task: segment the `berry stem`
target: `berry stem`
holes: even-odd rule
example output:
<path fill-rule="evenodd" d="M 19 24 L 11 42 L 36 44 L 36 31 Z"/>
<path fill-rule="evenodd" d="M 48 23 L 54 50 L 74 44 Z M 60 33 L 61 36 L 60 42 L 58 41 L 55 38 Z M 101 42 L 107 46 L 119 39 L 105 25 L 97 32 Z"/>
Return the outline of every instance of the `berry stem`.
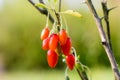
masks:
<path fill-rule="evenodd" d="M 77 56 L 76 51 L 74 47 L 72 47 L 72 52 L 75 57 L 75 68 L 79 75 L 82 80 L 89 80 L 86 72 L 82 63 L 81 64 Z"/>
<path fill-rule="evenodd" d="M 48 13 L 46 23 L 46 27 L 50 26 L 49 25 L 49 11 Z"/>

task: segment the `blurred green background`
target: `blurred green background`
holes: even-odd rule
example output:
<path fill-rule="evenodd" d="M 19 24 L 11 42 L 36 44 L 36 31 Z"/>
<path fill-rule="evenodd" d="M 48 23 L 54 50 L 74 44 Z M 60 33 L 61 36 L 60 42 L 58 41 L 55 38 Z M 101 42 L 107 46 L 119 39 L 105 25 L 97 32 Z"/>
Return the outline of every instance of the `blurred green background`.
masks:
<path fill-rule="evenodd" d="M 63 76 L 62 78 L 56 80 L 59 80 L 64 79 L 64 74 L 64 70 L 66 66 L 62 61 L 60 58 L 58 65 L 56 67 L 55 72 L 54 70 L 49 68 L 47 63 L 46 56 L 46 51 L 43 51 L 41 47 L 42 42 L 39 38 L 41 31 L 44 27 L 46 24 L 46 16 L 45 16 L 41 14 L 26 0 L 0 0 L 0 66 L 4 66 L 5 71 L 13 71 L 17 72 L 21 71 L 37 71 L 37 70 L 42 72 L 39 74 L 50 74 L 58 72 L 59 76 Z M 71 37 L 73 46 L 75 47 L 78 55 L 80 55 L 80 61 L 84 64 L 91 68 L 96 75 L 98 75 L 95 73 L 100 73 L 103 75 L 102 71 L 104 71 L 104 74 L 107 74 L 111 75 L 113 71 L 109 70 L 105 69 L 111 66 L 110 65 L 108 59 L 104 50 L 101 44 L 101 42 L 98 31 L 93 18 L 86 5 L 76 1 L 76 4 L 74 0 L 68 1 L 70 0 L 64 0 L 62 6 L 63 4 L 63 10 L 70 9 L 72 9 L 78 11 L 82 14 L 82 18 L 79 18 L 68 15 L 65 16 L 66 18 L 70 36 Z M 119 17 L 120 9 L 120 1 L 118 0 L 113 0 L 115 1 L 108 0 L 108 4 L 110 8 L 111 7 L 117 6 L 119 7 L 110 12 L 111 35 L 113 47 L 114 54 L 117 61 L 118 65 L 120 64 L 120 32 L 120 15 Z M 101 7 L 100 2 L 99 0 L 97 1 L 93 1 L 98 12 L 101 17 L 103 16 Z M 27 79 L 29 80 L 49 80 L 44 78 L 39 79 Z M 10 73 L 8 73 L 9 80 L 11 76 L 14 76 Z M 32 72 L 35 73 L 34 76 L 35 77 L 40 75 L 36 73 L 36 72 Z M 28 73 L 28 77 L 33 74 L 29 72 Z M 24 76 L 24 79 L 20 78 L 19 80 L 27 80 Z M 102 67 L 106 68 L 101 71 L 99 69 L 104 68 Z M 50 28 L 53 26 L 50 22 Z M 55 80 L 55 78 L 53 79 L 48 79 L 51 80 Z M 14 79 L 10 79 L 12 80 L 16 80 L 16 78 Z M 103 79 L 106 80 L 111 80 L 109 79 Z M 74 4 L 70 4 L 74 2 Z M 104 29 L 106 29 L 105 26 Z M 97 76 L 100 77 L 100 75 Z"/>

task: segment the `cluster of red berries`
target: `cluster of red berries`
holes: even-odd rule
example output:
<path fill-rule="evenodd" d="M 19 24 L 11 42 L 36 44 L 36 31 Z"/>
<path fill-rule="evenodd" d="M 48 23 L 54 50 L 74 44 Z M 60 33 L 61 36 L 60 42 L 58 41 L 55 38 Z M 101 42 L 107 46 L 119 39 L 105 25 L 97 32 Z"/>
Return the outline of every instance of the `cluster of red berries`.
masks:
<path fill-rule="evenodd" d="M 50 31 L 48 27 L 46 27 L 42 30 L 41 35 L 41 40 L 43 40 L 42 46 L 43 50 L 48 50 L 47 54 L 47 58 L 48 64 L 51 68 L 54 68 L 58 62 L 59 54 L 57 50 L 60 49 L 60 51 L 61 51 L 64 56 L 65 54 L 66 62 L 66 63 L 69 69 L 72 70 L 73 70 L 75 63 L 75 57 L 71 52 L 71 39 L 69 38 L 65 29 L 60 30 L 58 33 L 54 33 L 50 34 Z"/>

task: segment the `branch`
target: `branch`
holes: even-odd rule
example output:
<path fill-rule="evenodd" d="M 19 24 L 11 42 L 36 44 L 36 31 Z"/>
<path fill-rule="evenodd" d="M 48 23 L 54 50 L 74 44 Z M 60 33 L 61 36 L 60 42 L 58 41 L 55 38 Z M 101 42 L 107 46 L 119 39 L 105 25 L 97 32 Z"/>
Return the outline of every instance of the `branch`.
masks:
<path fill-rule="evenodd" d="M 102 1 L 101 5 L 102 3 L 102 7 L 104 15 L 104 19 L 106 24 L 107 30 L 107 35 L 109 44 L 112 50 L 112 46 L 111 39 L 110 30 L 109 17 L 109 9 L 107 7 L 107 1 Z"/>
<path fill-rule="evenodd" d="M 98 30 L 101 38 L 102 44 L 105 50 L 110 62 L 111 66 L 112 69 L 114 74 L 115 80 L 120 80 L 120 75 L 117 64 L 115 58 L 113 54 L 113 52 L 108 42 L 107 43 L 107 39 L 103 28 L 102 22 L 97 13 L 95 9 L 91 0 L 86 0 L 86 5 L 87 3 L 88 7 L 93 15 L 94 19 L 95 19 Z"/>
<path fill-rule="evenodd" d="M 59 12 L 61 12 L 61 0 L 59 0 Z"/>
<path fill-rule="evenodd" d="M 76 67 L 75 67 L 77 71 L 78 74 L 82 80 L 89 80 L 85 71 L 86 70 L 78 71 L 80 70 Z"/>
<path fill-rule="evenodd" d="M 47 9 L 43 9 L 36 6 L 35 7 L 35 3 L 31 0 L 28 0 L 40 13 L 45 15 L 48 16 L 48 10 Z M 49 14 L 49 19 L 53 24 L 54 22 L 54 21 L 53 17 Z M 43 0 L 39 0 L 39 2 L 44 4 Z"/>

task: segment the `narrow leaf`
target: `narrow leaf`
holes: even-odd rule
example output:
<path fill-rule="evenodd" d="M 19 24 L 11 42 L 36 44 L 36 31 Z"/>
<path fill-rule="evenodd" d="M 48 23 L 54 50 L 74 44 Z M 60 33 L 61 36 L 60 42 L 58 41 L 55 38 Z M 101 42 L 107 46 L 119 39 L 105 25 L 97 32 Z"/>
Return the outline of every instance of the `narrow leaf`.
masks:
<path fill-rule="evenodd" d="M 35 3 L 35 6 L 46 9 L 47 7 L 47 6 L 41 3 L 37 3 L 36 5 Z"/>
<path fill-rule="evenodd" d="M 68 11 L 60 12 L 64 14 L 69 14 L 77 17 L 81 17 L 82 16 L 79 12 L 71 10 L 66 10 Z"/>

